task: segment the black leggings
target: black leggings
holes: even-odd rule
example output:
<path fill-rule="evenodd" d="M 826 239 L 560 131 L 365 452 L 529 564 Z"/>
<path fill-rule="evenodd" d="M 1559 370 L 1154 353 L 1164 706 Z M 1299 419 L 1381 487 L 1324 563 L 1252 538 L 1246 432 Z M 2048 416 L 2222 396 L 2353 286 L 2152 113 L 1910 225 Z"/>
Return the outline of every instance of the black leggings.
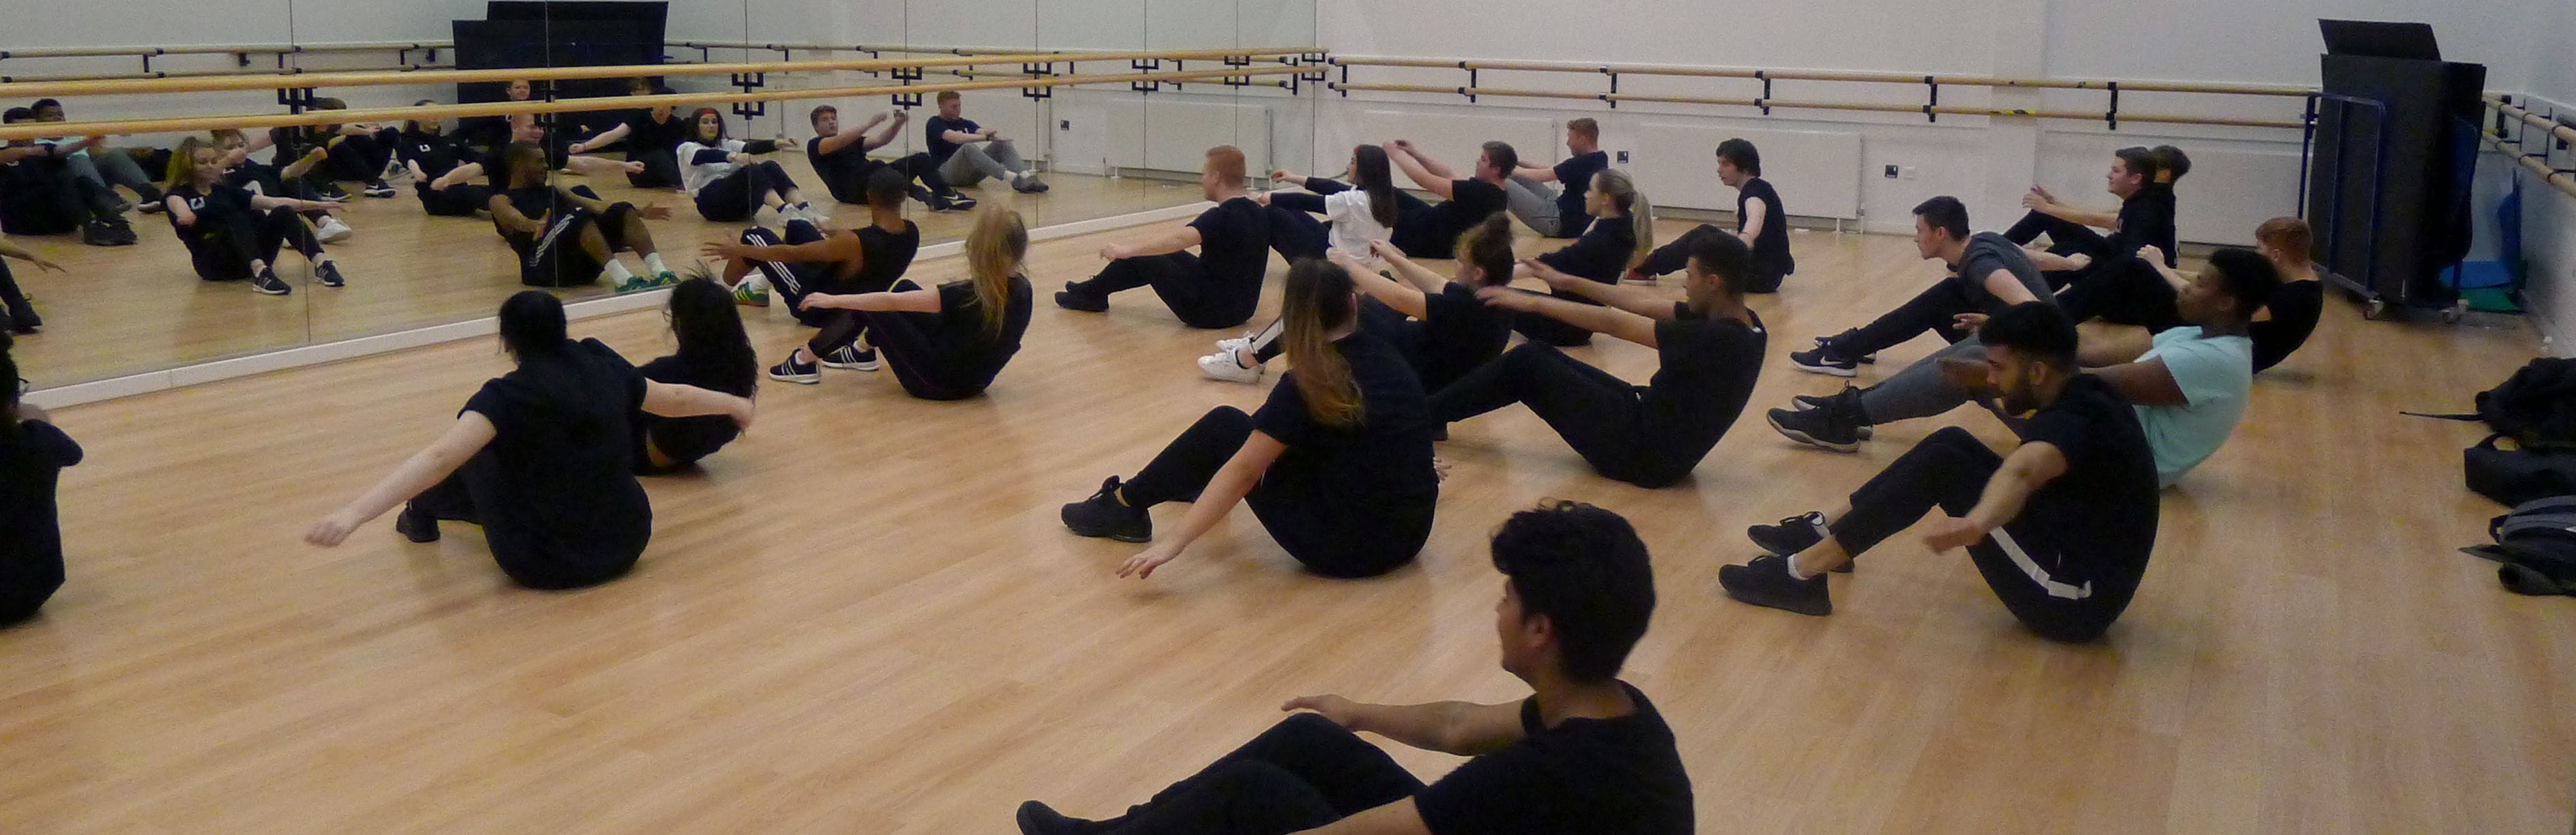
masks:
<path fill-rule="evenodd" d="M 2017 244 L 2026 245 L 2044 233 L 2050 238 L 2051 244 L 2047 251 L 2060 256 L 2084 255 L 2097 262 L 2113 256 L 2136 254 L 2110 252 L 2111 244 L 2108 238 L 2092 228 L 2079 223 L 2032 211 L 2006 231 L 2005 237 Z M 2064 287 L 2071 278 L 2071 271 L 2042 272 L 2052 290 Z"/>
<path fill-rule="evenodd" d="M 1329 224 L 1316 218 L 1314 214 L 1324 211 L 1321 196 L 1311 194 L 1280 193 L 1272 195 L 1271 205 L 1266 209 L 1272 250 L 1291 263 L 1301 259 L 1325 257 L 1329 244 Z M 1306 202 L 1312 202 L 1311 208 L 1299 207 Z"/>
<path fill-rule="evenodd" d="M 1193 328 L 1212 329 L 1239 326 L 1250 318 L 1258 303 L 1258 287 L 1248 294 L 1222 285 L 1206 271 L 1197 255 L 1185 251 L 1168 254 L 1121 259 L 1112 262 L 1092 279 L 1067 285 L 1073 292 L 1104 298 L 1117 292 L 1149 285 L 1183 323 Z"/>
<path fill-rule="evenodd" d="M 473 217 L 477 211 L 488 210 L 491 191 L 485 186 L 461 183 L 452 185 L 443 191 L 431 189 L 427 183 L 415 185 L 415 191 L 427 215 L 433 216 L 456 217 Z"/>
<path fill-rule="evenodd" d="M 774 161 L 760 161 L 742 166 L 730 174 L 705 184 L 696 195 L 695 204 L 704 219 L 716 222 L 739 222 L 749 219 L 766 203 L 765 196 L 774 193 L 781 194 L 798 188 L 789 174 Z"/>
<path fill-rule="evenodd" d="M 913 311 L 831 311 L 838 313 L 851 313 L 864 320 L 863 327 L 872 347 L 880 352 L 904 390 L 914 397 L 929 400 L 961 400 L 982 393 L 989 379 L 979 379 L 967 369 L 979 358 L 971 357 L 942 314 Z M 923 289 L 908 278 L 894 282 L 890 292 L 905 292 Z"/>
<path fill-rule="evenodd" d="M 71 174 L 58 166 L 56 171 L 19 181 L 0 191 L 0 231 L 11 235 L 48 236 L 72 232 L 88 221 L 121 217 L 118 211 L 119 198 L 103 184 Z"/>
<path fill-rule="evenodd" d="M 2073 274 L 2056 299 L 2060 308 L 2076 323 L 2098 318 L 2108 323 L 2143 327 L 2156 333 L 2186 324 L 2177 309 L 2177 291 L 2154 265 L 2134 255 L 2103 257 Z"/>
<path fill-rule="evenodd" d="M 627 174 L 627 179 L 632 187 L 647 189 L 671 189 L 682 185 L 683 181 L 675 147 L 628 152 L 626 159 L 630 162 L 643 162 L 645 167 L 643 171 Z"/>
<path fill-rule="evenodd" d="M 622 577 L 632 569 L 650 537 L 650 509 L 640 524 L 625 526 L 627 534 L 614 550 L 626 557 L 585 564 L 553 556 L 538 544 L 546 540 L 543 533 L 521 530 L 507 530 L 486 526 L 485 535 L 496 563 L 512 580 L 525 587 L 543 590 L 561 590 L 592 586 Z M 437 519 L 485 525 L 470 485 L 481 479 L 498 479 L 499 466 L 488 448 L 434 486 L 408 500 L 412 509 Z"/>
<path fill-rule="evenodd" d="M 1636 270 L 1644 276 L 1661 276 L 1683 271 L 1686 267 L 1690 252 L 1706 236 L 1714 235 L 1735 236 L 1735 232 L 1707 224 L 1702 224 L 1652 251 Z M 1783 279 L 1782 275 L 1766 272 L 1759 272 L 1744 279 L 1744 291 L 1751 293 L 1777 293 Z"/>
<path fill-rule="evenodd" d="M 273 267 L 280 250 L 289 243 L 309 261 L 323 256 L 322 246 L 302 217 L 282 207 L 248 215 L 199 213 L 195 225 L 180 237 L 191 253 L 193 265 L 200 279 L 211 281 L 245 280 L 254 274 L 249 265 L 254 259 Z"/>
<path fill-rule="evenodd" d="M 2049 578 L 2049 569 L 2064 564 L 2066 552 L 2049 544 L 2048 529 L 2081 530 L 2081 520 L 2035 519 L 2027 512 L 1967 549 L 1980 574 L 2006 608 L 2035 633 L 2052 640 L 2082 642 L 2100 636 L 2125 608 L 2136 588 L 2138 577 L 2098 577 L 2077 586 Z M 1936 506 L 1952 516 L 1965 516 L 1979 501 L 1987 482 L 2000 468 L 2004 459 L 1964 429 L 1949 426 L 1931 434 L 1850 495 L 1851 511 L 1830 526 L 1834 539 L 1855 557 L 1913 525 Z"/>
<path fill-rule="evenodd" d="M 933 195 L 945 196 L 954 195 L 955 191 L 938 171 L 939 165 L 926 153 L 917 153 L 888 162 L 860 165 L 854 175 L 837 177 L 822 175 L 827 190 L 837 202 L 858 205 L 867 204 L 865 182 L 881 165 L 892 168 L 918 183 L 908 186 L 907 193 L 914 200 L 929 203 Z M 827 167 L 809 155 L 818 171 Z M 844 153 L 859 153 L 854 150 Z"/>
<path fill-rule="evenodd" d="M 393 157 L 400 140 L 398 130 L 386 129 L 369 135 L 340 137 L 329 146 L 327 162 L 316 169 L 327 169 L 327 176 L 334 179 L 372 184 L 381 180 Z"/>
<path fill-rule="evenodd" d="M 1340 578 L 1372 577 L 1391 571 L 1413 560 L 1430 533 L 1430 512 L 1392 520 L 1355 515 L 1342 509 L 1330 485 L 1325 484 L 1292 452 L 1272 464 L 1244 500 L 1281 548 L 1316 574 Z M 1210 410 L 1123 485 L 1121 493 L 1131 507 L 1146 508 L 1168 501 L 1193 501 L 1256 429 L 1250 415 L 1229 405 Z"/>
<path fill-rule="evenodd" d="M 1621 378 L 1568 356 L 1545 344 L 1525 344 L 1472 371 L 1435 394 L 1430 402 L 1435 421 L 1457 422 L 1517 403 L 1525 403 L 1602 476 L 1648 488 L 1662 487 L 1680 480 L 1681 474 L 1651 472 L 1637 463 L 1648 445 L 1636 433 L 1640 413 L 1639 389 Z"/>
<path fill-rule="evenodd" d="M 1317 827 L 1418 794 L 1425 785 L 1380 749 L 1319 715 L 1303 713 L 1286 718 L 1253 740 L 1117 818 L 1100 822 L 1102 835 L 1159 835 L 1163 833 L 1205 833 L 1209 835 L 1278 835 Z"/>
<path fill-rule="evenodd" d="M 16 282 L 5 259 L 0 259 L 0 307 L 4 307 L 9 324 L 30 326 L 39 319 L 32 306 Z M 15 385 L 14 381 L 0 381 L 0 384 Z"/>
<path fill-rule="evenodd" d="M 1848 330 L 1827 340 L 1827 348 L 1838 358 L 1856 359 L 1906 342 L 1925 332 L 1931 332 L 1954 344 L 1970 335 L 1955 329 L 1955 316 L 1979 311 L 1964 289 L 1965 278 L 1954 275 L 1941 280 L 1905 303 L 1860 328 Z"/>

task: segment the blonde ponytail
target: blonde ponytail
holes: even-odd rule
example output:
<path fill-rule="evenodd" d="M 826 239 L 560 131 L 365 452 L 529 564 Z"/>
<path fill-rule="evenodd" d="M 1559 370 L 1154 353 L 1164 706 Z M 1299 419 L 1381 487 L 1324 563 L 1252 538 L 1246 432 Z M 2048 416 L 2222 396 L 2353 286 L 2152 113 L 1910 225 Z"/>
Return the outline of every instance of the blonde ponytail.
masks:
<path fill-rule="evenodd" d="M 1329 334 L 1350 323 L 1353 315 L 1353 286 L 1349 274 L 1340 267 L 1320 259 L 1304 259 L 1293 264 L 1287 278 L 1283 301 L 1283 345 L 1292 367 L 1292 375 L 1310 417 L 1320 424 L 1344 428 L 1357 426 L 1364 418 L 1364 407 L 1351 367 Z"/>
<path fill-rule="evenodd" d="M 1005 325 L 1011 280 L 1019 273 L 1030 245 L 1030 239 L 1021 215 L 1014 210 L 989 208 L 979 213 L 964 245 L 986 338 L 998 339 Z"/>

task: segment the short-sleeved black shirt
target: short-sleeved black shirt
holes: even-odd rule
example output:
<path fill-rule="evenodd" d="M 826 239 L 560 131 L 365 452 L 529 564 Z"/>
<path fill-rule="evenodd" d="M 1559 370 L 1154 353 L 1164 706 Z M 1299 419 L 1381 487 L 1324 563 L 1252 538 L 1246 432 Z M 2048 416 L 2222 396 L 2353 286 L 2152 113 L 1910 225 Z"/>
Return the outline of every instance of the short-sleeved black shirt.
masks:
<path fill-rule="evenodd" d="M 1574 243 L 1556 251 L 1540 255 L 1538 261 L 1562 272 L 1606 284 L 1614 284 L 1619 281 L 1636 249 L 1635 225 L 1626 218 L 1593 223 Z"/>
<path fill-rule="evenodd" d="M 917 254 L 921 240 L 920 229 L 907 219 L 902 232 L 888 232 L 872 224 L 853 230 L 860 241 L 862 253 L 860 271 L 851 280 L 852 286 L 848 288 L 834 288 L 829 292 L 885 292 L 907 271 Z"/>
<path fill-rule="evenodd" d="M 864 186 L 865 178 L 871 171 L 871 160 L 862 149 L 865 144 L 865 139 L 854 139 L 836 151 L 825 153 L 821 149 L 824 138 L 818 137 L 808 140 L 806 151 L 810 163 L 835 199 L 847 203 L 865 203 Z"/>
<path fill-rule="evenodd" d="M 2324 282 L 2319 279 L 2283 282 L 2266 303 L 2270 319 L 2250 323 L 2249 332 L 2253 346 L 2253 368 L 2258 373 L 2280 363 L 2304 343 L 2313 333 L 2321 315 Z"/>
<path fill-rule="evenodd" d="M 1422 327 L 1421 366 L 1417 369 L 1424 391 L 1435 393 L 1503 352 L 1512 331 L 1513 317 L 1509 311 L 1483 304 L 1472 287 L 1452 282 L 1437 293 L 1426 294 Z"/>
<path fill-rule="evenodd" d="M 1568 719 L 1551 728 L 1542 725 L 1535 696 L 1522 704 L 1521 721 L 1526 738 L 1495 752 L 1475 757 L 1415 795 L 1415 805 L 1427 829 L 1435 835 L 1690 835 L 1695 827 L 1692 789 L 1670 728 L 1642 692 L 1622 682 L 1637 707 L 1633 714 L 1609 719 Z"/>
<path fill-rule="evenodd" d="M 1767 349 L 1767 333 L 1756 313 L 1750 326 L 1732 319 L 1710 320 L 1677 302 L 1673 318 L 1655 323 L 1660 366 L 1640 396 L 1638 484 L 1664 484 L 1679 480 L 1693 469 L 1740 417 L 1754 389 Z"/>
<path fill-rule="evenodd" d="M 406 131 L 400 135 L 395 148 L 397 159 L 407 163 L 417 163 L 424 173 L 433 178 L 442 176 L 461 164 L 466 157 L 466 151 L 449 135 Z"/>
<path fill-rule="evenodd" d="M 2009 528 L 2026 553 L 2063 555 L 2059 563 L 2042 565 L 2053 581 L 2078 586 L 2093 583 L 2095 596 L 2126 601 L 2143 573 L 2158 529 L 2158 471 L 2134 408 L 2096 376 L 2076 375 L 2052 404 L 2040 410 L 2018 430 L 2023 443 L 2049 443 L 2065 457 L 2067 471 L 2034 492 Z"/>
<path fill-rule="evenodd" d="M 197 218 L 197 224 L 204 228 L 195 230 L 181 227 L 176 213 L 166 213 L 173 229 L 182 239 L 209 233 L 213 227 L 223 224 L 244 222 L 254 213 L 251 193 L 243 187 L 224 183 L 218 183 L 203 193 L 193 185 L 179 185 L 168 190 L 167 196 L 179 198 Z"/>
<path fill-rule="evenodd" d="M 1576 237 L 1582 234 L 1593 220 L 1586 211 L 1586 197 L 1595 176 L 1609 167 L 1608 153 L 1597 150 L 1589 153 L 1574 155 L 1554 166 L 1553 170 L 1561 190 L 1556 200 L 1560 225 L 1558 237 Z"/>
<path fill-rule="evenodd" d="M 1751 266 L 1757 275 L 1776 277 L 1795 274 L 1795 263 L 1790 247 L 1786 212 L 1775 188 L 1764 179 L 1755 176 L 1738 188 L 1738 202 L 1736 216 L 1736 232 L 1742 233 L 1748 214 L 1749 203 L 1759 198 L 1765 206 L 1763 227 L 1751 247 Z"/>
<path fill-rule="evenodd" d="M 731 416 L 719 415 L 673 418 L 650 414 L 639 409 L 634 412 L 638 444 L 636 466 L 639 473 L 650 466 L 641 449 L 641 439 L 649 437 L 656 448 L 675 464 L 685 464 L 708 456 L 739 436 L 740 429 Z M 707 362 L 692 362 L 673 354 L 652 360 L 639 369 L 644 378 L 663 383 L 685 385 L 747 397 L 754 393 L 756 368 L 725 369 Z"/>
<path fill-rule="evenodd" d="M 633 473 L 632 415 L 643 407 L 647 378 L 609 347 L 590 339 L 554 351 L 521 358 L 517 369 L 487 382 L 461 410 L 479 413 L 494 424 L 497 436 L 464 467 L 463 476 L 495 559 L 516 576 L 515 566 L 537 566 L 540 573 L 576 573 L 585 568 L 633 562 L 650 538 L 652 509 Z"/>
<path fill-rule="evenodd" d="M 941 330 L 948 351 L 943 379 L 958 382 L 977 390 L 988 387 L 1019 349 L 1032 315 L 1033 289 L 1025 277 L 1014 275 L 1010 280 L 999 334 L 986 330 L 982 304 L 972 280 L 952 281 L 939 286 Z"/>
<path fill-rule="evenodd" d="M 629 160 L 636 160 L 651 152 L 666 152 L 675 150 L 681 141 L 689 122 L 675 113 L 668 121 L 657 122 L 652 119 L 649 111 L 638 111 L 629 115 L 623 123 L 629 132 L 624 141 L 626 155 Z"/>
<path fill-rule="evenodd" d="M 935 163 L 943 163 L 962 146 L 945 138 L 944 134 L 952 130 L 971 134 L 980 131 L 980 125 L 971 120 L 961 118 L 952 121 L 936 114 L 925 120 L 925 147 Z"/>
<path fill-rule="evenodd" d="M 0 608 L 14 608 L 9 604 L 33 605 L 51 594 L 64 580 L 63 552 L 57 513 L 57 489 L 60 470 L 80 463 L 85 452 L 63 431 L 44 421 L 31 421 L 0 429 L 0 533 L 0 596 Z"/>
<path fill-rule="evenodd" d="M 1229 302 L 1221 307 L 1230 310 L 1239 308 L 1245 318 L 1257 307 L 1260 291 L 1268 268 L 1269 246 L 1269 223 L 1265 208 L 1247 197 L 1234 197 L 1208 210 L 1188 224 L 1201 233 L 1200 260 L 1207 277 L 1219 288 L 1218 293 Z"/>
<path fill-rule="evenodd" d="M 1339 427 L 1318 423 L 1309 413 L 1292 369 L 1283 374 L 1253 418 L 1255 427 L 1289 447 L 1274 467 L 1296 467 L 1321 487 L 1315 493 L 1337 510 L 1336 517 L 1384 522 L 1365 526 L 1397 530 L 1427 515 L 1437 500 L 1438 480 L 1432 466 L 1432 428 L 1427 397 L 1415 373 L 1395 347 L 1365 332 L 1356 332 L 1335 343 L 1349 365 L 1362 402 L 1362 421 L 1355 427 Z"/>
<path fill-rule="evenodd" d="M 1493 213 L 1505 210 L 1508 200 L 1506 193 L 1501 187 L 1479 180 L 1468 178 L 1453 181 L 1451 198 L 1446 202 L 1407 212 L 1401 217 L 1392 232 L 1392 243 L 1413 257 L 1452 258 L 1458 238 Z"/>

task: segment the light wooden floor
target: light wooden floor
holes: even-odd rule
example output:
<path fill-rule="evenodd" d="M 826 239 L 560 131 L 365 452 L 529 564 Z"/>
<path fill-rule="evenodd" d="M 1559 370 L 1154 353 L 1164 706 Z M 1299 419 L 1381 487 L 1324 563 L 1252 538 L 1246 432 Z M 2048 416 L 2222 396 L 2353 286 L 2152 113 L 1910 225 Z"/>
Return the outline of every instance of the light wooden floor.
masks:
<path fill-rule="evenodd" d="M 1594 501 L 1634 520 L 1656 556 L 1661 609 L 1626 671 L 1676 727 L 1706 833 L 2535 833 L 2567 831 L 2576 779 L 2576 605 L 2501 592 L 2490 565 L 2456 553 L 2497 509 L 2460 489 L 2457 454 L 2475 428 L 2397 416 L 2397 408 L 2458 408 L 2533 352 L 2521 326 L 2368 324 L 2337 300 L 2316 342 L 2263 379 L 2235 440 L 2167 497 L 2160 544 L 2139 599 L 2099 646 L 2059 646 L 2020 631 L 1964 563 L 1898 537 L 1835 585 L 1837 614 L 1814 620 L 1723 600 L 1713 572 L 1748 555 L 1742 527 L 1828 504 L 1940 423 L 1894 425 L 1858 457 L 1794 449 L 1749 415 L 1684 486 L 1650 492 L 1597 478 L 1523 409 L 1458 425 L 1437 530 L 1418 567 L 1365 583 L 1303 577 L 1243 512 L 1149 583 L 1110 576 L 1132 547 L 1065 534 L 1055 507 L 1136 466 L 1208 406 L 1256 404 L 1262 389 L 1200 380 L 1190 362 L 1217 334 L 1183 329 L 1147 294 L 1133 293 L 1104 317 L 1040 307 L 1024 351 L 987 397 L 957 404 L 909 400 L 885 374 L 831 372 L 820 388 L 763 384 L 761 424 L 696 475 L 651 480 L 658 534 L 637 575 L 598 589 L 559 595 L 508 588 L 470 527 L 413 547 L 379 520 L 336 551 L 299 545 L 300 531 L 432 437 L 478 382 L 507 366 L 490 342 L 462 343 L 70 409 L 58 418 L 91 452 L 63 488 L 71 581 L 36 623 L 0 635 L 0 832 L 735 832 L 1004 833 L 1021 798 L 1044 798 L 1075 814 L 1113 813 L 1270 725 L 1283 698 L 1328 690 L 1368 700 L 1513 699 L 1525 692 L 1495 666 L 1486 535 L 1509 513 L 1547 496 Z M 1774 330 L 1757 410 L 1836 384 L 1787 369 L 1781 354 L 1901 301 L 1935 273 L 1902 238 L 1797 234 L 1802 273 L 1757 306 Z M 1095 269 L 1099 236 L 1040 244 L 1032 266 L 1041 294 Z M 656 313 L 577 324 L 641 360 L 666 348 Z M 1608 344 L 1579 354 L 1641 380 L 1652 355 Z M 803 336 L 772 311 L 753 335 L 771 359 Z M 1406 750 L 1398 759 L 1432 777 L 1455 760 Z M 1881 370 L 1925 351 L 1929 341 L 1890 351 Z M 934 280 L 960 271 L 952 259 L 917 269 Z"/>
<path fill-rule="evenodd" d="M 278 271 L 297 291 L 288 297 L 257 296 L 245 283 L 198 281 L 164 217 L 128 215 L 142 242 L 130 248 L 85 247 L 70 237 L 12 239 L 67 267 L 64 273 L 38 273 L 21 263 L 11 266 L 49 324 L 42 334 L 18 340 L 22 370 L 40 385 L 59 385 L 235 356 L 489 316 L 501 300 L 521 289 L 513 255 L 495 236 L 487 219 L 427 217 L 406 183 L 394 199 L 351 198 L 340 213 L 358 234 L 326 248 L 341 264 L 350 286 L 331 290 L 310 284 L 303 259 L 285 252 Z M 964 192 L 985 202 L 1018 208 L 1032 226 L 1054 225 L 1198 201 L 1197 184 L 1136 177 L 1110 178 L 1055 173 L 1045 195 L 1020 195 L 993 181 Z M 685 195 L 634 189 L 621 180 L 572 177 L 610 199 L 671 207 L 674 217 L 649 224 L 669 266 L 684 271 L 696 261 L 700 241 L 733 238 L 745 225 L 703 221 Z M 840 225 L 864 225 L 866 207 L 833 204 L 800 153 L 774 156 Z M 906 203 L 927 244 L 963 239 L 970 214 L 933 214 L 919 203 Z M 562 291 L 567 300 L 606 294 L 607 284 Z"/>

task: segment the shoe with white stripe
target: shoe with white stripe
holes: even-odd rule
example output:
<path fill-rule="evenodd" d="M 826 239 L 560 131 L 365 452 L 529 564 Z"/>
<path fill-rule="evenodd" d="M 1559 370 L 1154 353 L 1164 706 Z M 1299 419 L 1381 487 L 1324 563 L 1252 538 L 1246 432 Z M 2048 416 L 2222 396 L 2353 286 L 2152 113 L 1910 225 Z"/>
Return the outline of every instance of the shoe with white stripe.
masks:
<path fill-rule="evenodd" d="M 770 295 L 766 289 L 751 281 L 747 280 L 735 285 L 732 294 L 735 303 L 741 306 L 766 308 L 770 305 Z"/>
<path fill-rule="evenodd" d="M 864 348 L 857 344 L 844 346 L 820 357 L 819 362 L 822 366 L 838 369 L 874 372 L 880 369 L 877 354 L 872 348 Z"/>
<path fill-rule="evenodd" d="M 781 363 L 768 369 L 767 373 L 770 378 L 778 381 L 808 385 L 819 384 L 821 377 L 819 367 L 812 363 L 800 363 L 796 361 L 792 352 L 790 357 Z"/>

